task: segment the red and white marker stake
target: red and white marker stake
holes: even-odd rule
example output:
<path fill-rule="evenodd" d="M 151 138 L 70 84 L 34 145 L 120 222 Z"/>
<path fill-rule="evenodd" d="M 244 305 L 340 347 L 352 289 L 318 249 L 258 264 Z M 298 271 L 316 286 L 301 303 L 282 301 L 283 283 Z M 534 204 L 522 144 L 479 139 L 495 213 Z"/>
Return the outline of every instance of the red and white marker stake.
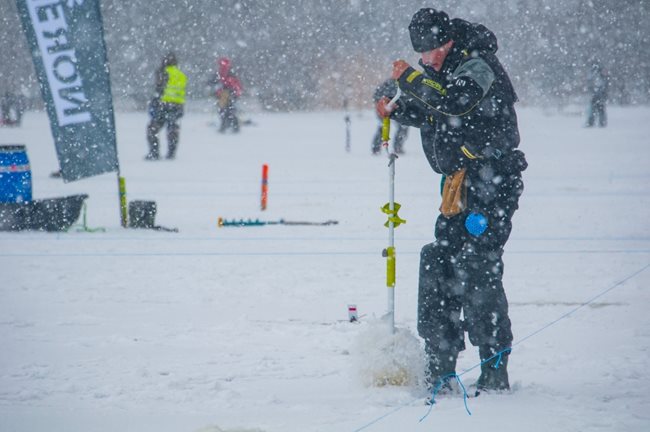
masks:
<path fill-rule="evenodd" d="M 348 318 L 350 322 L 356 322 L 358 321 L 358 317 L 357 306 L 352 304 L 348 306 Z"/>
<path fill-rule="evenodd" d="M 266 210 L 267 206 L 268 194 L 268 165 L 264 164 L 262 167 L 262 174 L 261 197 L 261 209 L 262 211 Z"/>

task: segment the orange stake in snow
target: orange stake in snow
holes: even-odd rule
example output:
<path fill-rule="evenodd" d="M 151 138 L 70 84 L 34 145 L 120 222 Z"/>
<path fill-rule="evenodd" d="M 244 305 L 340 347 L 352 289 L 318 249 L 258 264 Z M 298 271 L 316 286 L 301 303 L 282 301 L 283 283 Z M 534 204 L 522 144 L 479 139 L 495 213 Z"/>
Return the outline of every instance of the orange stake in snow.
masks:
<path fill-rule="evenodd" d="M 268 165 L 264 164 L 262 168 L 262 176 L 261 199 L 261 210 L 266 210 L 267 206 L 268 192 Z"/>

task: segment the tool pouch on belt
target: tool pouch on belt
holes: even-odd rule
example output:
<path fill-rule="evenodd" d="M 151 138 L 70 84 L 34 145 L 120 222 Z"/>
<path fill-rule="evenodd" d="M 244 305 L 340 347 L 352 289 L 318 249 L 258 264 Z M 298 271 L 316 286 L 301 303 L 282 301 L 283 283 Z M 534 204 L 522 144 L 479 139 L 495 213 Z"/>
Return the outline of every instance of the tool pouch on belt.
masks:
<path fill-rule="evenodd" d="M 466 168 L 463 168 L 446 177 L 443 188 L 442 195 L 442 202 L 440 207 L 440 211 L 445 217 L 449 218 L 462 212 L 466 207 L 466 193 L 465 178 Z"/>

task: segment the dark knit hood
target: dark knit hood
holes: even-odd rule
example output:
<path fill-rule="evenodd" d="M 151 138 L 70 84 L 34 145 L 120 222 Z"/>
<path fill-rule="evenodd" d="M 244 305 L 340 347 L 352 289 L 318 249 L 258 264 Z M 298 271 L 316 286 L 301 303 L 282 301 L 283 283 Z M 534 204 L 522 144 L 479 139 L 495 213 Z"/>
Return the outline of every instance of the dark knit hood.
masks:
<path fill-rule="evenodd" d="M 498 49 L 497 39 L 493 32 L 481 24 L 476 24 L 457 18 L 451 20 L 451 31 L 454 42 L 454 47 L 460 50 L 474 51 L 496 53 Z"/>
<path fill-rule="evenodd" d="M 439 77 L 451 74 L 467 56 L 480 55 L 483 57 L 493 57 L 498 49 L 497 39 L 494 33 L 481 24 L 476 24 L 457 18 L 450 20 L 450 28 L 449 32 L 454 43 L 453 47 L 444 63 L 442 72 L 437 72 L 431 67 L 424 64 L 420 59 L 419 64 L 431 77 Z"/>

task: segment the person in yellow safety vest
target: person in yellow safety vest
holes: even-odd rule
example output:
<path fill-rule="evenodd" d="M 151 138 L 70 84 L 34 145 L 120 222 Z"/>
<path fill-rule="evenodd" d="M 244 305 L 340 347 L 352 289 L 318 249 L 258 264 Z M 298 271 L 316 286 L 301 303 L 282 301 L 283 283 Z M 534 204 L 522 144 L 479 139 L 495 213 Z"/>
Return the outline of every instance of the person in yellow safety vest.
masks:
<path fill-rule="evenodd" d="M 168 148 L 167 159 L 175 159 L 178 144 L 180 127 L 178 122 L 183 115 L 186 93 L 187 77 L 178 67 L 178 63 L 174 53 L 168 53 L 163 59 L 162 64 L 156 74 L 156 80 L 155 93 L 149 105 L 150 122 L 147 128 L 147 138 L 150 152 L 145 156 L 145 160 L 156 160 L 160 158 L 158 134 L 163 127 L 167 126 Z"/>

